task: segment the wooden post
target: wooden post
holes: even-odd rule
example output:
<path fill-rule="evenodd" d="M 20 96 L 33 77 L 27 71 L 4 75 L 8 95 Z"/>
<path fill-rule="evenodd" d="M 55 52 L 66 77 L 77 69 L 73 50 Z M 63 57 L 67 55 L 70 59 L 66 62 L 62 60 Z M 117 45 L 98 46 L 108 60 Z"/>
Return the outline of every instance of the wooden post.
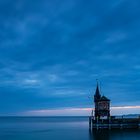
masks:
<path fill-rule="evenodd" d="M 121 123 L 121 127 L 119 128 L 123 129 L 123 114 L 122 116 Z"/>
<path fill-rule="evenodd" d="M 109 129 L 111 129 L 111 117 L 109 117 Z"/>
<path fill-rule="evenodd" d="M 139 117 L 138 124 L 139 130 L 140 128 L 140 114 Z"/>
<path fill-rule="evenodd" d="M 96 127 L 97 131 L 99 127 L 98 123 L 99 119 L 98 121 L 98 115 L 97 117 Z"/>
<path fill-rule="evenodd" d="M 91 117 L 89 117 L 89 128 L 91 131 L 91 126 L 92 120 L 91 122 Z"/>

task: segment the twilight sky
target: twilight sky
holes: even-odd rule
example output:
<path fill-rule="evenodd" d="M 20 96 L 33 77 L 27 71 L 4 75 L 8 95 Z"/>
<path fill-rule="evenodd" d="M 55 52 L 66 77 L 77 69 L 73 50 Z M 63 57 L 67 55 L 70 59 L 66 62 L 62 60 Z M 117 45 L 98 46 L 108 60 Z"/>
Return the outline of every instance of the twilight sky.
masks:
<path fill-rule="evenodd" d="M 74 115 L 87 113 L 93 105 L 92 99 L 96 86 L 96 79 L 101 80 L 101 93 L 111 99 L 111 104 L 114 110 L 121 110 L 122 113 L 131 109 L 131 113 L 140 113 L 140 39 L 140 0 L 80 0 L 1 0 L 0 3 L 0 115 Z M 116 111 L 116 114 L 121 113 Z"/>

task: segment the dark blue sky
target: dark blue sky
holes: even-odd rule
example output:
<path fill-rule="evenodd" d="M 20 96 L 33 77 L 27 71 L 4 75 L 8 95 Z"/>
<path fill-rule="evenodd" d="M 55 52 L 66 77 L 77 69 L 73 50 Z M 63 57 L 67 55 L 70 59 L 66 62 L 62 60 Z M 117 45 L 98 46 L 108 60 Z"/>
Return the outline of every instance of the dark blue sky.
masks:
<path fill-rule="evenodd" d="M 101 92 L 112 100 L 112 106 L 133 106 L 140 105 L 140 58 L 139 60 L 140 52 L 140 0 L 107 0 L 109 1 L 101 0 L 11 0 L 1 0 L 0 3 L 0 115 L 19 114 L 23 112 L 34 110 L 60 109 L 69 108 L 87 108 L 92 107 L 92 100 L 91 98 L 94 93 L 97 77 L 101 82 Z"/>

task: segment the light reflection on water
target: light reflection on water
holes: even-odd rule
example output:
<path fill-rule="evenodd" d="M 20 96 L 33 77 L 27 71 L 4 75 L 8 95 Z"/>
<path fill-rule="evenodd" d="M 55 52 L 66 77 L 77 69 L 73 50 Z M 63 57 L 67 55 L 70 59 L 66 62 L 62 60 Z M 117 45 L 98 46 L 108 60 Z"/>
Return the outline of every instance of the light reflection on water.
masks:
<path fill-rule="evenodd" d="M 57 139 L 64 140 L 138 140 L 140 136 L 140 132 L 139 130 L 119 131 L 94 131 L 91 133 L 88 128 L 88 118 L 86 117 L 1 117 L 0 120 L 0 140 L 50 140 L 59 140 Z"/>

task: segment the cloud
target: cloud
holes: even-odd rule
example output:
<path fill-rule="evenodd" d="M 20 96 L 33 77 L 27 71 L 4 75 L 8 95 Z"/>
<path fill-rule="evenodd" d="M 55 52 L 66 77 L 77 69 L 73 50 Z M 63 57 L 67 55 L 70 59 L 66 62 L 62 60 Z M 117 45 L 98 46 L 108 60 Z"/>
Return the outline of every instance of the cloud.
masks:
<path fill-rule="evenodd" d="M 40 107 L 45 108 L 51 108 L 66 107 L 70 106 L 75 107 L 89 107 L 92 103 L 86 99 L 91 94 L 93 96 L 96 85 L 96 79 L 100 79 L 103 83 L 102 92 L 109 96 L 115 105 L 129 104 L 130 102 L 134 105 L 139 104 L 140 97 L 138 92 L 140 91 L 139 82 L 139 56 L 140 50 L 138 46 L 140 45 L 139 40 L 140 10 L 138 1 L 123 0 L 115 1 L 102 1 L 104 0 L 95 1 L 91 0 L 87 1 L 82 0 L 50 1 L 41 0 L 41 1 L 24 0 L 14 1 L 7 0 L 5 1 L 0 1 L 0 55 L 0 95 L 2 96 L 0 105 L 5 107 L 7 111 L 27 110 L 28 108 L 38 110 Z M 13 100 L 7 105 L 6 106 L 7 100 Z M 23 99 L 24 100 L 23 104 L 18 101 Z M 12 94 L 15 99 L 10 99 Z M 1 107 L 0 112 L 5 112 Z M 7 107 L 11 105 L 13 108 Z"/>
<path fill-rule="evenodd" d="M 60 78 L 55 74 L 49 74 L 48 77 L 49 81 L 52 82 L 56 82 L 60 80 Z"/>
<path fill-rule="evenodd" d="M 107 43 L 119 43 L 120 41 L 124 41 L 127 37 L 126 33 L 117 31 L 117 32 L 110 33 L 108 37 L 105 41 Z"/>
<path fill-rule="evenodd" d="M 35 79 L 25 79 L 23 82 L 23 84 L 32 85 L 37 85 L 35 84 L 39 83 L 39 81 Z"/>
<path fill-rule="evenodd" d="M 61 109 L 48 109 L 38 110 L 34 110 L 23 112 L 20 114 L 18 115 L 37 116 L 90 116 L 91 114 L 91 112 L 92 108 L 61 108 L 63 109 L 59 108 Z M 117 115 L 132 114 L 137 114 L 140 110 L 140 106 L 119 106 L 117 107 L 111 107 L 111 112 L 113 115 Z"/>

